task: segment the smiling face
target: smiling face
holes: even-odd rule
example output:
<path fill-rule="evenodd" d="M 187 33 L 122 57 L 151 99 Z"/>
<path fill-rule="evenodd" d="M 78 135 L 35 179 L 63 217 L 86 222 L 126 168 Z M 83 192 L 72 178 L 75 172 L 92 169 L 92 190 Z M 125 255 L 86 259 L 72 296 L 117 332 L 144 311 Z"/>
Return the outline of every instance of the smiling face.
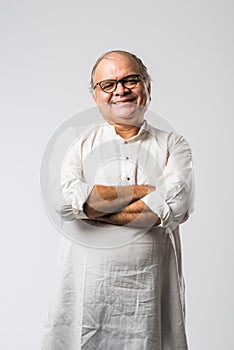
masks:
<path fill-rule="evenodd" d="M 95 89 L 93 97 L 103 116 L 108 121 L 112 121 L 122 123 L 126 122 L 127 123 L 133 122 L 134 124 L 140 120 L 142 122 L 144 118 L 144 113 L 149 103 L 150 91 L 150 82 L 145 82 L 144 78 L 139 81 L 132 89 L 123 86 L 121 82 L 119 82 L 115 91 L 111 93 L 107 93 L 102 90 L 98 84 Z M 99 63 L 96 68 L 93 79 L 95 87 L 97 83 L 107 79 L 114 79 L 119 80 L 126 76 L 133 74 L 138 74 L 142 76 L 142 73 L 138 63 L 132 58 L 124 54 L 118 53 L 112 53 L 103 58 Z"/>

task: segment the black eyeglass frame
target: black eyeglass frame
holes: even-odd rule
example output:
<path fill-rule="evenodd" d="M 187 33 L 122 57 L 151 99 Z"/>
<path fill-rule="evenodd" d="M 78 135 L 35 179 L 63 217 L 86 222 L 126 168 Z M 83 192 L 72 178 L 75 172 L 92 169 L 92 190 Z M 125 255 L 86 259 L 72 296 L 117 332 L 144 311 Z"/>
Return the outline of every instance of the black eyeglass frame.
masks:
<path fill-rule="evenodd" d="M 134 88 L 140 80 L 136 82 L 136 84 L 131 88 L 126 87 L 124 84 L 124 79 L 131 77 L 135 77 L 140 78 L 144 80 L 146 79 L 141 75 L 139 74 L 131 74 L 126 76 L 125 76 L 122 78 L 117 80 L 115 79 L 106 79 L 99 82 L 95 84 L 96 85 L 92 88 L 95 90 L 97 86 L 100 86 L 101 90 L 105 92 L 106 93 L 112 93 L 117 89 L 118 83 L 121 83 L 125 88 L 130 89 Z M 112 81 L 115 82 L 115 86 L 114 90 L 113 90 L 109 92 L 105 91 L 101 86 L 102 82 Z"/>

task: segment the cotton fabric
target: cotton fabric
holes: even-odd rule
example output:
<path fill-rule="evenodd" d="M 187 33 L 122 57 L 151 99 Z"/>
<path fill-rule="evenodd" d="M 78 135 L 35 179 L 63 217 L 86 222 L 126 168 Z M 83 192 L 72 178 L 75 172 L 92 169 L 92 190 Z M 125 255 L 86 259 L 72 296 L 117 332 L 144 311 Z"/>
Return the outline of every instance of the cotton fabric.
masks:
<path fill-rule="evenodd" d="M 91 127 L 71 145 L 62 164 L 61 175 L 61 187 L 64 197 L 64 204 L 61 209 L 64 232 L 72 232 L 72 239 L 65 235 L 61 237 L 58 253 L 59 273 L 57 291 L 50 308 L 42 350 L 90 350 L 94 349 L 121 350 L 188 350 L 185 326 L 184 284 L 182 270 L 179 224 L 187 220 L 193 209 L 193 171 L 191 150 L 186 140 L 178 134 L 157 129 L 144 121 L 138 133 L 129 140 L 125 140 L 116 134 L 114 127 L 106 122 Z M 160 225 L 146 229 L 132 228 L 127 225 L 118 228 L 114 225 L 91 222 L 92 226 L 87 224 L 88 219 L 83 210 L 83 206 L 95 184 L 108 185 L 123 185 L 148 184 L 157 188 L 142 199 L 161 220 Z"/>

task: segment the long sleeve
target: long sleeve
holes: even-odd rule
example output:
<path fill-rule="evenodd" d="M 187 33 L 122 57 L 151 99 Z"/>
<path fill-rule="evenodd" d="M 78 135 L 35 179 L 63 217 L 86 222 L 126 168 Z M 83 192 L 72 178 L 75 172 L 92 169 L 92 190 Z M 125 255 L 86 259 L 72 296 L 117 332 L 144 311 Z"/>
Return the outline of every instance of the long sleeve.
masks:
<path fill-rule="evenodd" d="M 165 227 L 170 227 L 172 230 L 187 219 L 189 215 L 193 211 L 194 193 L 194 185 L 193 172 L 192 155 L 191 150 L 186 140 L 182 136 L 172 133 L 168 139 L 168 154 L 166 166 L 163 170 L 163 174 L 157 183 L 156 190 L 143 197 L 142 200 L 150 209 L 160 217 L 162 223 L 158 226 Z"/>
<path fill-rule="evenodd" d="M 88 184 L 84 181 L 82 172 L 81 157 L 81 149 L 80 142 L 75 142 L 68 151 L 66 155 L 62 164 L 61 171 L 61 186 L 63 195 L 65 200 L 65 204 L 61 207 L 61 215 L 64 220 L 84 219 L 88 219 L 88 218 L 83 211 L 83 206 L 87 199 L 93 187 L 93 184 Z"/>

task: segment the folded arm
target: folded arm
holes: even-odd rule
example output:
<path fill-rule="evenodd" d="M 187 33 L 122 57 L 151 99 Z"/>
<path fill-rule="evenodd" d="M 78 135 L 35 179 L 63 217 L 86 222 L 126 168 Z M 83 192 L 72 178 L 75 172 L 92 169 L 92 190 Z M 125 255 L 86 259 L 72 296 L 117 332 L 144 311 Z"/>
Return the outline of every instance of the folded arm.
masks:
<path fill-rule="evenodd" d="M 159 225 L 161 221 L 159 217 L 149 209 L 149 207 L 140 199 L 132 203 L 131 203 L 124 208 L 118 212 L 112 214 L 108 214 L 104 216 L 97 218 L 98 221 L 109 223 L 111 224 L 124 226 L 125 225 L 136 227 L 150 227 Z"/>
<path fill-rule="evenodd" d="M 136 209 L 136 205 L 128 207 L 129 205 L 133 204 L 141 198 L 156 189 L 152 186 L 144 185 L 118 186 L 109 186 L 95 185 L 88 198 L 88 199 L 84 205 L 84 211 L 87 216 L 91 219 L 95 219 L 103 217 L 108 215 L 116 215 L 124 210 L 129 210 L 124 212 L 125 215 L 130 214 L 134 214 L 129 212 Z"/>

